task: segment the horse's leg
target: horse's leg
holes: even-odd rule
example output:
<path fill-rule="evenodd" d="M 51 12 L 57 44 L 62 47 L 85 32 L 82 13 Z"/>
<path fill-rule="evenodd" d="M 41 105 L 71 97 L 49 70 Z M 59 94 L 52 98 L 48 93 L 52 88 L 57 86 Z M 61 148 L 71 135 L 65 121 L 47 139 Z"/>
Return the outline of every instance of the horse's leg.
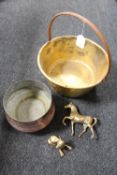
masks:
<path fill-rule="evenodd" d="M 72 147 L 66 144 L 65 143 L 65 147 L 67 147 L 70 151 L 72 148 Z"/>
<path fill-rule="evenodd" d="M 71 124 L 72 130 L 71 135 L 73 136 L 75 131 L 74 124 L 73 120 L 72 122 L 71 120 Z"/>
<path fill-rule="evenodd" d="M 59 150 L 60 156 L 63 157 L 64 156 L 64 152 L 60 149 Z"/>
<path fill-rule="evenodd" d="M 92 126 L 89 126 L 90 129 L 92 134 L 91 137 L 91 139 L 95 138 L 95 132 Z"/>
<path fill-rule="evenodd" d="M 68 119 L 70 120 L 70 117 L 66 116 L 65 116 L 62 121 L 63 125 L 66 126 L 65 120 Z"/>
<path fill-rule="evenodd" d="M 83 124 L 83 130 L 79 135 L 80 138 L 86 131 L 88 126 L 86 125 L 88 124 Z"/>

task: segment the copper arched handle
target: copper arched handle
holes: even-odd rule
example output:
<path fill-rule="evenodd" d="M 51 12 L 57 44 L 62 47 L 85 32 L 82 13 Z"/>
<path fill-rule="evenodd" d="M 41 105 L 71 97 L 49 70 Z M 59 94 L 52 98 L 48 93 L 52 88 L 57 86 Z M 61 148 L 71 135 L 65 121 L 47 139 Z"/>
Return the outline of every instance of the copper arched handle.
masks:
<path fill-rule="evenodd" d="M 84 17 L 77 13 L 71 12 L 61 12 L 59 13 L 58 13 L 54 16 L 53 17 L 49 23 L 48 30 L 48 40 L 51 40 L 51 31 L 53 23 L 57 17 L 62 16 L 60 15 L 73 16 L 79 19 L 83 22 L 87 24 L 97 35 L 102 43 L 108 55 L 109 63 L 109 69 L 107 74 L 107 76 L 110 70 L 111 64 L 111 56 L 109 47 L 103 35 L 96 25 L 93 23 L 88 19 Z"/>

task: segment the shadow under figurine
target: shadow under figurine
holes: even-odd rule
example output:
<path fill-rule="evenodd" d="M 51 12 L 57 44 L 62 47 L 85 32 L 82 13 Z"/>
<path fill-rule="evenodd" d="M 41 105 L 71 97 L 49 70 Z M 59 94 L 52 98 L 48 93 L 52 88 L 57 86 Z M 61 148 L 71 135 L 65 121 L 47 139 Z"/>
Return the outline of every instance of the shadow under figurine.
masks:
<path fill-rule="evenodd" d="M 75 128 L 74 127 L 76 126 L 73 126 L 77 123 L 79 123 L 83 124 L 83 130 L 79 135 L 80 138 L 87 130 L 88 127 L 90 129 L 92 134 L 91 136 L 92 140 L 95 136 L 96 138 L 95 132 L 93 128 L 96 124 L 97 122 L 97 118 L 91 116 L 87 116 L 79 114 L 79 113 L 76 106 L 71 102 L 72 103 L 68 103 L 70 104 L 63 106 L 66 108 L 70 108 L 71 110 L 70 114 L 69 116 L 65 116 L 62 121 L 63 125 L 66 126 L 66 122 L 65 121 L 66 119 L 71 120 L 71 124 L 72 130 L 71 135 L 73 136 L 75 132 Z"/>
<path fill-rule="evenodd" d="M 59 136 L 53 136 L 55 135 L 51 136 L 48 140 L 48 142 L 51 146 L 52 145 L 56 147 L 56 149 L 58 149 L 61 157 L 65 156 L 64 155 L 63 149 L 64 150 L 66 148 L 70 150 L 72 149 L 72 147 L 66 144 L 63 139 Z"/>

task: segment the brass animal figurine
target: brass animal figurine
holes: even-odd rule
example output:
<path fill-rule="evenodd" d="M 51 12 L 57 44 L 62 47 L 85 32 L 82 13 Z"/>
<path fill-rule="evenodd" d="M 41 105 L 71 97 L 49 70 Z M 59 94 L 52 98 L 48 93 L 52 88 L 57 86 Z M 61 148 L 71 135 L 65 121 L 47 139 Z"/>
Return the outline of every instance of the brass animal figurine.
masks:
<path fill-rule="evenodd" d="M 90 129 L 92 134 L 91 137 L 92 139 L 96 136 L 93 128 L 96 124 L 97 122 L 97 118 L 89 116 L 85 116 L 80 114 L 79 113 L 76 106 L 71 102 L 72 103 L 68 103 L 70 104 L 64 106 L 65 108 L 69 108 L 71 109 L 70 116 L 65 116 L 62 121 L 63 125 L 67 126 L 66 125 L 65 119 L 66 121 L 66 119 L 71 120 L 71 124 L 72 130 L 71 135 L 73 136 L 75 132 L 75 130 L 74 126 L 76 123 L 80 123 L 83 124 L 83 130 L 79 135 L 80 138 L 87 130 L 88 127 Z"/>
<path fill-rule="evenodd" d="M 65 156 L 64 155 L 63 149 L 64 150 L 66 148 L 70 150 L 72 149 L 72 147 L 66 144 L 63 139 L 59 136 L 53 136 L 55 135 L 51 136 L 48 140 L 48 144 L 52 145 L 56 147 L 56 149 L 58 149 L 61 157 Z"/>

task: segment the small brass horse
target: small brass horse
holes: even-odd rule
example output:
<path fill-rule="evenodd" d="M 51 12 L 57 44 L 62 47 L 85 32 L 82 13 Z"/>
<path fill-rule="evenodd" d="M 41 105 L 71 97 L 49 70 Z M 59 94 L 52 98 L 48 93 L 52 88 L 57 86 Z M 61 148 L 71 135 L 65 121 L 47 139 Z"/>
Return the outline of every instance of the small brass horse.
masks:
<path fill-rule="evenodd" d="M 96 136 L 93 128 L 96 124 L 97 122 L 97 118 L 89 116 L 85 116 L 80 114 L 79 113 L 76 106 L 71 102 L 72 103 L 68 103 L 70 104 L 63 106 L 66 108 L 70 108 L 71 110 L 70 116 L 65 116 L 62 121 L 63 125 L 67 126 L 66 125 L 65 119 L 66 121 L 66 119 L 71 120 L 71 124 L 72 130 L 71 135 L 73 136 L 75 132 L 75 128 L 74 127 L 75 123 L 82 123 L 83 125 L 83 130 L 79 135 L 80 138 L 87 130 L 88 127 L 90 129 L 92 134 L 91 137 L 92 139 Z"/>
<path fill-rule="evenodd" d="M 64 155 L 63 149 L 64 150 L 66 148 L 70 150 L 72 149 L 72 147 L 66 144 L 63 139 L 59 136 L 56 136 L 55 135 L 51 136 L 48 140 L 48 144 L 52 145 L 56 147 L 56 149 L 58 149 L 61 157 L 65 156 Z"/>

